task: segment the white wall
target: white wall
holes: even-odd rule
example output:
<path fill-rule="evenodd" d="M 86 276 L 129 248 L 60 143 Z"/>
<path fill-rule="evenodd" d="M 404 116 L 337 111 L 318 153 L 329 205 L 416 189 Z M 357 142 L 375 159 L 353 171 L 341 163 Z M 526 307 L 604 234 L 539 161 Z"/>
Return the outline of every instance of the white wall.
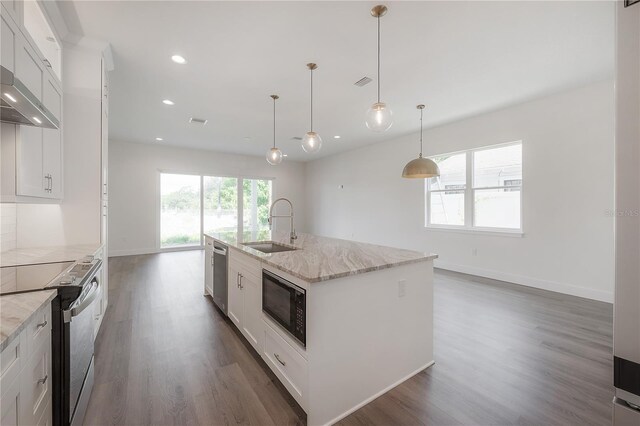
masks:
<path fill-rule="evenodd" d="M 285 161 L 277 167 L 271 166 L 261 157 L 227 154 L 210 151 L 187 149 L 156 145 L 109 141 L 109 254 L 113 256 L 120 255 L 157 252 L 159 193 L 159 171 L 228 176 L 247 176 L 257 178 L 274 178 L 273 187 L 273 198 L 288 197 L 294 205 L 296 231 L 302 231 L 306 229 L 304 206 L 304 163 Z M 286 219 L 281 219 L 280 229 L 288 229 L 289 224 Z"/>
<path fill-rule="evenodd" d="M 600 300 L 612 301 L 614 284 L 613 218 L 605 213 L 614 207 L 614 101 L 613 82 L 607 81 L 428 130 L 425 134 L 425 156 L 519 140 L 523 140 L 523 237 L 503 236 L 424 229 L 424 184 L 422 180 L 401 179 L 401 173 L 406 162 L 418 155 L 418 135 L 413 135 L 317 160 L 307 164 L 307 219 L 311 233 L 439 253 L 435 266 Z M 416 99 L 416 104 L 423 101 L 428 105 L 428 99 Z"/>

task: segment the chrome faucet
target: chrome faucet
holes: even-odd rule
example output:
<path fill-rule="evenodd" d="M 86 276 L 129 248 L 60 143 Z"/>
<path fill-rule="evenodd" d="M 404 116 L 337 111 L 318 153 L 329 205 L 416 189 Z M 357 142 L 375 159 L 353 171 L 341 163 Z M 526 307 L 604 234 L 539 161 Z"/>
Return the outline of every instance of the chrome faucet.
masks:
<path fill-rule="evenodd" d="M 286 217 L 290 218 L 290 241 L 291 245 L 297 237 L 294 227 L 294 217 L 293 206 L 290 200 L 286 198 L 277 198 L 272 204 L 269 211 L 269 217 L 268 221 L 269 225 L 269 229 L 272 229 L 273 222 L 273 218 L 282 217 Z M 280 201 L 286 201 L 290 206 L 290 215 L 274 215 L 273 210 L 274 206 Z"/>

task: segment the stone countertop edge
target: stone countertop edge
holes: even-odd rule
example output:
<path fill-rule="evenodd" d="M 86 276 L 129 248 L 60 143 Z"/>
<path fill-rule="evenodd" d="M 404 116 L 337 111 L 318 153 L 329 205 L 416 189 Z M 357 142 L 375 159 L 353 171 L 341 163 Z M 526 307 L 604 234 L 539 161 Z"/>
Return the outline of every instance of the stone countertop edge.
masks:
<path fill-rule="evenodd" d="M 278 263 L 271 260 L 271 254 L 263 253 L 242 245 L 244 243 L 238 243 L 236 239 L 226 240 L 215 235 L 205 233 L 205 235 L 235 250 L 239 251 L 268 265 L 291 275 L 308 283 L 317 283 L 350 276 L 416 263 L 433 260 L 438 258 L 438 254 L 430 254 L 422 252 L 413 251 L 418 257 L 412 259 L 396 260 L 390 262 L 377 265 L 358 267 L 345 271 L 323 274 L 319 276 L 306 276 L 290 269 Z M 338 243 L 345 242 L 352 244 L 367 246 L 373 246 L 392 251 L 396 250 L 400 252 L 410 252 L 410 250 L 377 245 L 327 237 L 320 237 L 314 236 L 312 237 L 328 240 L 334 240 Z M 264 241 L 270 241 L 287 246 L 293 246 L 286 242 L 282 242 L 276 238 Z M 299 247 L 299 250 L 303 251 L 304 247 Z"/>
<path fill-rule="evenodd" d="M 20 248 L 4 251 L 1 256 L 0 267 L 13 267 L 46 263 L 54 263 L 76 261 L 88 255 L 92 255 L 104 247 L 100 242 L 95 244 L 82 244 L 63 246 L 42 247 Z"/>
<path fill-rule="evenodd" d="M 4 350 L 24 330 L 26 326 L 34 317 L 36 313 L 55 298 L 57 294 L 57 290 L 42 290 L 32 292 L 4 295 L 0 297 L 0 305 L 2 309 L 0 313 L 0 352 Z M 7 301 L 12 302 L 12 306 L 6 306 Z"/>

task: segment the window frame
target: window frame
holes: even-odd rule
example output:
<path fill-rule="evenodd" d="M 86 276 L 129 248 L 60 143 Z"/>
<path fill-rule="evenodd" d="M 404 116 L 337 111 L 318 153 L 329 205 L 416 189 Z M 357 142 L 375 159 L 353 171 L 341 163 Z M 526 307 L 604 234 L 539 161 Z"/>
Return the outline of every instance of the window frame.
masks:
<path fill-rule="evenodd" d="M 266 180 L 271 181 L 271 197 L 274 198 L 276 183 L 276 177 L 270 177 L 251 175 L 221 174 L 210 172 L 182 171 L 178 171 L 171 169 L 157 169 L 156 190 L 157 198 L 156 207 L 156 248 L 158 252 L 164 252 L 203 249 L 204 247 L 204 177 L 237 178 L 238 204 L 238 215 L 237 237 L 240 242 L 244 229 L 244 191 L 243 184 L 244 180 Z M 200 186 L 200 244 L 170 247 L 162 247 L 161 236 L 161 229 L 162 225 L 161 216 L 162 201 L 161 186 L 161 180 L 162 174 L 169 174 L 199 176 Z"/>
<path fill-rule="evenodd" d="M 432 193 L 451 191 L 451 189 L 446 189 L 431 190 L 430 179 L 424 179 L 424 190 L 425 194 L 424 203 L 424 228 L 430 230 L 450 231 L 501 235 L 518 236 L 524 235 L 523 221 L 524 177 L 524 160 L 521 163 L 523 177 L 520 185 L 509 185 L 485 187 L 474 187 L 474 153 L 510 146 L 518 145 L 525 146 L 522 140 L 509 142 L 497 144 L 464 150 L 451 152 L 429 156 L 430 160 L 431 159 L 445 155 L 454 155 L 465 154 L 466 165 L 465 174 L 465 188 L 457 191 L 463 191 L 464 199 L 464 225 L 435 224 L 431 223 L 430 211 Z M 520 192 L 520 228 L 504 228 L 475 226 L 475 210 L 474 206 L 475 194 L 477 190 L 506 189 L 519 188 Z"/>

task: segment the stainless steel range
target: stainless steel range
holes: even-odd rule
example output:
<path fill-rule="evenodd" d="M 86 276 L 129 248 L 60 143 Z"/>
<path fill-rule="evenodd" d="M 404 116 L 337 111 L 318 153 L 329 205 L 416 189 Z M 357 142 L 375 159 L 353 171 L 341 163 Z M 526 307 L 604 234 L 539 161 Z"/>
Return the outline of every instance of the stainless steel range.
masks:
<path fill-rule="evenodd" d="M 35 265 L 15 266 L 17 280 L 11 288 L 3 288 L 1 294 L 19 293 L 47 289 L 56 289 L 58 294 L 52 302 L 52 379 L 53 425 L 82 425 L 86 409 L 93 385 L 93 362 L 94 350 L 93 327 L 93 303 L 98 297 L 101 289 L 99 281 L 102 260 L 90 256 L 75 263 L 65 262 Z"/>

